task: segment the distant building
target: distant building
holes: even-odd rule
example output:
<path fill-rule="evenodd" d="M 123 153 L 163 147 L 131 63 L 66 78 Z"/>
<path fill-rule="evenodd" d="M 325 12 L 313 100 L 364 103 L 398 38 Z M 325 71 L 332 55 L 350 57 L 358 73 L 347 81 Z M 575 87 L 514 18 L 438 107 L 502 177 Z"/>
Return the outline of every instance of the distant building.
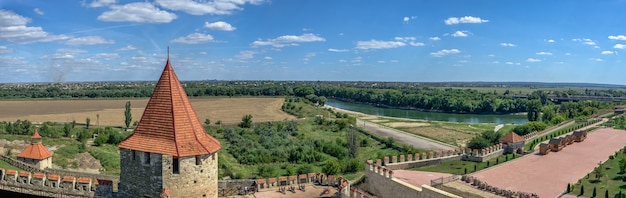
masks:
<path fill-rule="evenodd" d="M 506 135 L 500 138 L 500 143 L 503 144 L 504 154 L 513 153 L 519 153 L 519 154 L 523 153 L 523 151 L 525 143 L 525 139 L 514 132 L 511 132 Z"/>
<path fill-rule="evenodd" d="M 119 191 L 119 197 L 218 197 L 218 152 L 221 148 L 220 141 L 207 134 L 202 124 L 197 117 L 185 92 L 171 65 L 169 55 L 165 67 L 141 118 L 133 134 L 119 144 L 120 151 L 121 169 Z"/>
<path fill-rule="evenodd" d="M 17 155 L 18 160 L 26 163 L 34 165 L 39 168 L 44 169 L 52 166 L 52 153 L 49 151 L 42 145 L 41 140 L 42 137 L 39 135 L 38 130 L 35 130 L 32 136 L 31 135 L 32 142 L 29 146 L 25 148 L 22 152 Z"/>

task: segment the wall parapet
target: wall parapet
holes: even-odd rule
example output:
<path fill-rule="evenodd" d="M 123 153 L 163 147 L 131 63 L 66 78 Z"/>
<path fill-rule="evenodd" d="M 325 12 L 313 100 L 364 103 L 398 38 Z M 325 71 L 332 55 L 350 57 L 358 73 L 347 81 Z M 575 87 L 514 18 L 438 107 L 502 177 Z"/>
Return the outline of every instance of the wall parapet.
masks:
<path fill-rule="evenodd" d="M 534 193 L 531 193 L 519 191 L 515 191 L 504 189 L 503 189 L 493 186 L 490 185 L 485 182 L 481 181 L 477 178 L 472 176 L 463 175 L 462 177 L 461 175 L 461 181 L 465 181 L 464 182 L 473 186 L 480 190 L 492 193 L 496 195 L 498 195 L 506 197 L 510 197 L 531 198 L 538 198 L 538 195 Z"/>
<path fill-rule="evenodd" d="M 77 177 L 65 175 L 58 175 L 51 173 L 34 172 L 0 169 L 0 189 L 19 193 L 49 197 L 110 197 L 113 193 L 113 182 L 109 180 L 93 180 L 88 177 Z"/>

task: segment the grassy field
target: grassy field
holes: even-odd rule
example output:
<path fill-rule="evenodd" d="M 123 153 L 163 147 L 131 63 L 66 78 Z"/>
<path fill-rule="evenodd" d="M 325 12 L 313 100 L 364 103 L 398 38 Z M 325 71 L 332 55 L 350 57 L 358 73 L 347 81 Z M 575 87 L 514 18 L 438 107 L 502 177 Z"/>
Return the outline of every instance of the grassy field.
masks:
<path fill-rule="evenodd" d="M 393 118 L 387 117 L 364 116 L 366 117 L 361 117 L 361 119 L 414 134 L 432 139 L 453 145 L 463 146 L 473 137 L 485 131 L 493 131 L 497 124 L 493 123 L 469 123 L 449 122 L 429 121 Z M 500 131 L 513 129 L 514 125 L 506 125 Z"/>
<path fill-rule="evenodd" d="M 135 122 L 139 120 L 148 101 L 147 97 L 146 99 L 94 100 L 20 100 L 0 101 L 0 121 L 16 121 L 17 119 L 28 120 L 34 122 L 43 122 L 47 121 L 56 122 L 70 122 L 74 120 L 83 124 L 88 116 L 91 120 L 91 125 L 98 125 L 97 115 L 99 115 L 99 124 L 102 126 L 124 126 L 124 108 L 127 101 L 131 102 L 133 119 Z M 288 119 L 294 119 L 296 118 L 280 110 L 285 98 L 237 98 L 215 97 L 208 97 L 206 98 L 197 98 L 191 99 L 192 106 L 195 110 L 198 118 L 202 121 L 208 117 L 213 123 L 220 119 L 224 124 L 240 122 L 243 115 L 249 114 L 253 115 L 255 122 L 259 122 Z"/>
<path fill-rule="evenodd" d="M 7 162 L 0 160 L 0 168 L 7 170 L 9 169 L 21 171 L 21 169 L 12 165 Z"/>
<path fill-rule="evenodd" d="M 467 174 L 482 170 L 488 167 L 496 165 L 514 159 L 514 154 L 509 154 L 498 157 L 500 158 L 495 158 L 485 162 L 475 162 L 458 160 L 458 161 L 445 162 L 437 165 L 421 167 L 413 169 L 411 170 L 424 171 L 437 172 L 454 174 L 459 175 Z"/>
<path fill-rule="evenodd" d="M 596 197 L 604 197 L 605 192 L 608 190 L 609 194 L 609 197 L 613 197 L 620 192 L 622 192 L 622 194 L 626 193 L 626 185 L 624 184 L 626 180 L 626 173 L 620 171 L 619 161 L 626 156 L 624 148 L 617 152 L 600 166 L 599 167 L 603 173 L 601 177 L 597 177 L 594 170 L 585 177 L 581 178 L 577 183 L 572 185 L 572 189 L 569 194 L 576 195 L 581 195 L 581 187 L 584 188 L 584 192 L 582 195 L 584 197 L 592 197 L 593 190 L 595 187 L 597 192 Z M 563 187 L 565 191 L 566 186 Z"/>

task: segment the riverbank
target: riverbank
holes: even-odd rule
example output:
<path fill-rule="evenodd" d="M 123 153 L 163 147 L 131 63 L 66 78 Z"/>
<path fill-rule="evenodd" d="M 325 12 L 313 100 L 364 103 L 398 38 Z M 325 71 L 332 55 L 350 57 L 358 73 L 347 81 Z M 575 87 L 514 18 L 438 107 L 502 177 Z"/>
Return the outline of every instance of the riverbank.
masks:
<path fill-rule="evenodd" d="M 425 120 L 406 118 L 402 118 L 387 116 L 371 115 L 360 112 L 343 109 L 328 105 L 323 108 L 328 108 L 336 112 L 345 113 L 358 117 L 358 127 L 368 127 L 367 130 L 385 137 L 390 137 L 395 140 L 414 147 L 424 149 L 437 149 L 455 147 L 464 147 L 469 140 L 478 135 L 486 131 L 496 131 L 503 128 L 504 124 L 488 123 L 474 123 L 452 122 Z M 404 135 L 400 135 L 397 133 L 405 133 L 411 136 L 417 136 L 421 139 L 425 139 L 432 142 L 425 142 L 421 140 L 406 140 L 408 137 Z"/>
<path fill-rule="evenodd" d="M 345 102 L 337 100 L 328 100 L 326 105 L 345 110 L 376 116 L 387 116 L 395 118 L 406 118 L 418 120 L 433 121 L 439 121 L 463 123 L 486 123 L 509 124 L 522 124 L 527 122 L 526 116 L 518 115 L 498 115 L 476 114 L 458 114 L 452 113 L 430 112 L 426 112 L 415 110 L 409 110 L 386 108 L 376 107 L 368 105 L 355 103 Z"/>

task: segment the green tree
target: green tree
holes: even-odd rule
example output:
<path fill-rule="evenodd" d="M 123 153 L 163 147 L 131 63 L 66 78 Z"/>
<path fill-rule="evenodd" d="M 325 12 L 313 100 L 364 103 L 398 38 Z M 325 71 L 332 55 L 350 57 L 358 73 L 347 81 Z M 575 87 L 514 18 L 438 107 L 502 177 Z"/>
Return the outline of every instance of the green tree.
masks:
<path fill-rule="evenodd" d="M 569 193 L 571 192 L 571 186 L 569 182 L 567 185 L 567 187 L 566 192 Z"/>
<path fill-rule="evenodd" d="M 592 193 L 592 197 L 596 198 L 595 197 L 597 196 L 596 187 L 594 186 Z"/>
<path fill-rule="evenodd" d="M 320 96 L 318 99 L 318 103 L 320 106 L 324 106 L 327 101 L 327 98 L 323 96 Z"/>
<path fill-rule="evenodd" d="M 125 124 L 127 130 L 129 128 L 131 123 L 132 123 L 132 117 L 131 106 L 131 102 L 129 101 L 127 101 L 125 105 L 125 109 L 124 113 L 125 119 Z"/>
<path fill-rule="evenodd" d="M 297 174 L 307 174 L 313 172 L 313 167 L 309 164 L 303 164 L 299 166 L 297 170 Z"/>
<path fill-rule="evenodd" d="M 64 123 L 64 135 L 65 137 L 69 137 L 71 136 L 71 132 L 72 130 L 71 125 L 70 123 L 66 123 L 65 125 Z"/>
<path fill-rule="evenodd" d="M 584 187 L 582 184 L 581 187 L 580 191 L 579 196 L 584 195 Z"/>
<path fill-rule="evenodd" d="M 529 121 L 538 121 L 542 105 L 541 101 L 537 100 L 530 100 L 527 104 L 526 109 L 527 113 L 527 117 Z"/>
<path fill-rule="evenodd" d="M 600 181 L 602 177 L 603 177 L 605 173 L 604 168 L 603 168 L 601 163 L 598 163 L 598 165 L 595 169 L 594 167 L 593 173 L 595 174 L 595 179 L 598 181 Z"/>
<path fill-rule="evenodd" d="M 624 174 L 626 170 L 626 157 L 624 156 L 623 155 L 619 162 L 619 167 L 621 175 L 622 174 Z"/>
<path fill-rule="evenodd" d="M 272 177 L 276 176 L 276 167 L 272 165 L 261 165 L 257 167 L 258 175 L 264 178 Z"/>
<path fill-rule="evenodd" d="M 88 116 L 86 119 L 86 127 L 88 130 L 90 126 L 90 122 L 91 120 Z"/>
<path fill-rule="evenodd" d="M 335 175 L 341 172 L 341 166 L 337 160 L 337 159 L 332 158 L 334 159 L 329 159 L 322 168 L 322 172 L 327 175 Z"/>
<path fill-rule="evenodd" d="M 209 126 L 211 122 L 209 118 L 206 118 L 204 122 L 205 126 Z"/>
<path fill-rule="evenodd" d="M 242 117 L 242 121 L 243 122 L 239 123 L 239 127 L 244 128 L 251 128 L 252 126 L 252 120 L 253 116 L 251 114 L 247 114 Z"/>
<path fill-rule="evenodd" d="M 347 138 L 347 144 L 350 158 L 356 158 L 358 155 L 359 145 L 359 141 L 358 132 L 355 131 L 358 130 L 352 127 L 348 129 L 346 134 Z"/>

